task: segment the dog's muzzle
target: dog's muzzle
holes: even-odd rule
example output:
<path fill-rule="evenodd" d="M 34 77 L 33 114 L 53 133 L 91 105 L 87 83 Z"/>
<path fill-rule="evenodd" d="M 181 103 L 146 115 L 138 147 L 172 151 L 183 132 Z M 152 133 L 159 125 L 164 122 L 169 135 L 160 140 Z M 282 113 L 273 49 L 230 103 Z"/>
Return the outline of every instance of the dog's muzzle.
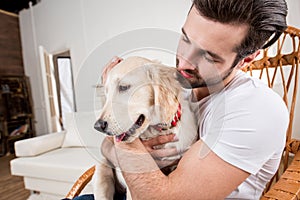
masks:
<path fill-rule="evenodd" d="M 97 131 L 102 132 L 106 134 L 112 136 L 113 134 L 116 138 L 117 143 L 118 142 L 122 141 L 126 141 L 129 137 L 135 134 L 136 130 L 136 129 L 140 128 L 143 124 L 145 120 L 145 117 L 142 113 L 138 118 L 136 122 L 125 132 L 120 133 L 122 134 L 116 135 L 115 135 L 111 132 L 107 130 L 108 128 L 108 122 L 103 120 L 99 119 L 95 122 L 94 127 Z"/>

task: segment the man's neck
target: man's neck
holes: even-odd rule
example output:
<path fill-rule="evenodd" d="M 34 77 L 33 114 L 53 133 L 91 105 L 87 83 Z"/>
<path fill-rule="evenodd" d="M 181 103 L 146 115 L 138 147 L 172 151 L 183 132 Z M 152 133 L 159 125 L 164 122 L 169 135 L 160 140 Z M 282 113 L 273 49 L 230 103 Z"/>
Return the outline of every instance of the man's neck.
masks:
<path fill-rule="evenodd" d="M 211 95 L 210 94 L 210 93 L 207 87 L 202 87 L 204 88 L 196 88 L 192 90 L 192 101 L 199 101 L 207 96 Z"/>

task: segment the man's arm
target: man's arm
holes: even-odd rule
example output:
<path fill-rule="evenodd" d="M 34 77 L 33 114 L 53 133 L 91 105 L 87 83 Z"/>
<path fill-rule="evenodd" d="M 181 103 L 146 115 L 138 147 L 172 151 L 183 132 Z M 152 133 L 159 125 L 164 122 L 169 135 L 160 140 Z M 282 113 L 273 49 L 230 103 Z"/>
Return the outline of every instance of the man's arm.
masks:
<path fill-rule="evenodd" d="M 156 164 L 139 139 L 138 139 L 129 144 L 117 143 L 115 142 L 114 152 L 110 151 L 106 151 L 106 155 L 110 154 L 115 156 L 114 163 L 118 163 L 123 172 L 123 174 L 128 185 L 133 199 L 187 199 L 223 199 L 227 196 L 243 182 L 250 174 L 224 161 L 211 151 L 208 151 L 208 147 L 200 140 L 196 143 L 184 154 L 177 167 L 169 176 L 165 176 L 159 169 Z M 204 152 L 204 156 L 200 155 Z"/>

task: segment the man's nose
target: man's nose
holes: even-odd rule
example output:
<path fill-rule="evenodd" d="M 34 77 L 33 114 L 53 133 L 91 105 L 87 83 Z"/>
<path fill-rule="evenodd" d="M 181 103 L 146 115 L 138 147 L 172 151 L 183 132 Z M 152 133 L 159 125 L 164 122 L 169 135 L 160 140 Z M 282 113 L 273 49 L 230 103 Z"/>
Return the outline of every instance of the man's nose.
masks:
<path fill-rule="evenodd" d="M 105 133 L 107 129 L 108 125 L 107 121 L 105 121 L 100 119 L 96 121 L 94 125 L 94 128 L 98 131 Z"/>
<path fill-rule="evenodd" d="M 178 59 L 177 68 L 180 70 L 187 70 L 185 69 L 193 70 L 197 67 L 196 66 L 192 64 L 192 63 L 187 60 L 183 59 Z"/>
<path fill-rule="evenodd" d="M 197 67 L 192 63 L 192 59 L 187 58 L 189 57 L 177 56 L 177 61 L 176 59 L 177 64 L 176 62 L 177 68 L 179 70 L 185 70 L 190 69 L 188 70 L 193 70 Z"/>

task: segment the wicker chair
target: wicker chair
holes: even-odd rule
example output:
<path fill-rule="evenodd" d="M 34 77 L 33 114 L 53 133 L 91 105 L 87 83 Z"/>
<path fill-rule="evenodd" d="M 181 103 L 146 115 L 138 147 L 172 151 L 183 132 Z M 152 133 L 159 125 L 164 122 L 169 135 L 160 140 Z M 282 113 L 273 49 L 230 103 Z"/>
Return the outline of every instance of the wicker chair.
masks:
<path fill-rule="evenodd" d="M 292 139 L 294 115 L 299 79 L 300 48 L 300 29 L 293 27 L 288 27 L 277 43 L 268 49 L 263 50 L 262 58 L 243 69 L 253 76 L 258 75 L 259 78 L 267 82 L 268 86 L 281 94 L 289 110 L 290 120 L 286 136 L 286 146 L 283 154 L 281 166 L 276 174 L 268 185 L 261 199 L 263 200 L 288 199 L 300 199 L 300 140 Z"/>
<path fill-rule="evenodd" d="M 243 70 L 248 72 L 251 76 L 257 76 L 261 79 L 267 82 L 268 85 L 282 95 L 284 101 L 289 109 L 290 115 L 290 121 L 286 136 L 286 147 L 283 153 L 282 162 L 279 170 L 267 186 L 261 200 L 293 200 L 300 199 L 300 141 L 298 140 L 292 139 L 293 121 L 299 80 L 298 79 L 300 56 L 300 29 L 292 27 L 288 27 L 277 43 L 267 49 L 262 51 L 262 58 L 253 62 L 251 65 L 245 67 Z M 91 179 L 95 171 L 95 167 L 91 167 L 76 182 L 66 197 L 71 199 L 77 196 L 85 186 Z M 278 86 L 282 86 L 279 89 Z"/>

